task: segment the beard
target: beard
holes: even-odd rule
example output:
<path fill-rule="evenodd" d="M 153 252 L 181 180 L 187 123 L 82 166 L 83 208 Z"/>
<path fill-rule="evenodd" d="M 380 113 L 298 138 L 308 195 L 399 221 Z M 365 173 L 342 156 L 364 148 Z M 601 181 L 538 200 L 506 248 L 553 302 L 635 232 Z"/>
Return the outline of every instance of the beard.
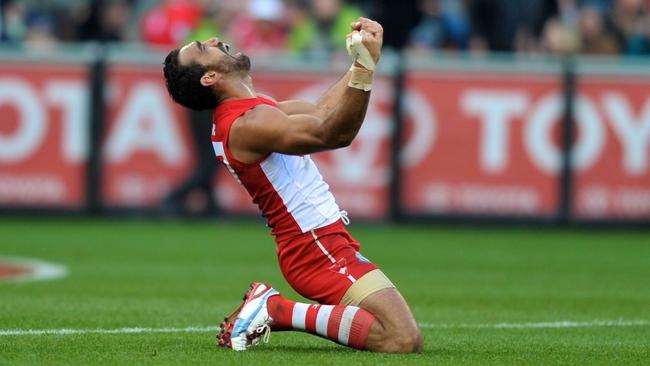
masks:
<path fill-rule="evenodd" d="M 250 71 L 251 66 L 251 62 L 249 57 L 246 55 L 242 53 L 240 53 L 237 57 L 233 57 L 235 61 L 234 63 L 235 71 L 246 71 L 246 72 Z"/>
<path fill-rule="evenodd" d="M 249 57 L 243 53 L 239 53 L 237 56 L 228 55 L 215 66 L 219 71 L 223 73 L 240 72 L 249 72 L 251 67 L 251 62 Z"/>

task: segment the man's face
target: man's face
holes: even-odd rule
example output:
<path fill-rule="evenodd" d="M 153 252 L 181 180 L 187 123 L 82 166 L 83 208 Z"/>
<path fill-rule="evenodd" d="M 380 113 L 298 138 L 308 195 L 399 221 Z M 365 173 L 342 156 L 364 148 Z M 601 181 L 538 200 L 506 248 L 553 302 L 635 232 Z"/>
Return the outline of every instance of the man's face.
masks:
<path fill-rule="evenodd" d="M 224 43 L 220 42 L 218 38 L 214 37 L 203 42 L 197 41 L 189 43 L 180 49 L 179 56 L 179 63 L 182 65 L 188 65 L 196 63 L 218 72 L 226 74 L 232 72 L 248 72 L 250 69 L 250 58 L 240 52 L 234 55 L 230 55 L 230 46 Z"/>

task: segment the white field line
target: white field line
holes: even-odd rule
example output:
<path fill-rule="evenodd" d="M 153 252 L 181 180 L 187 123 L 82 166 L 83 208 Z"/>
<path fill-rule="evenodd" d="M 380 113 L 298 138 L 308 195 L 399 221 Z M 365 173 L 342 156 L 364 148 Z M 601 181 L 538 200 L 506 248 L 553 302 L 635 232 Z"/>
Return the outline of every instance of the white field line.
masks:
<path fill-rule="evenodd" d="M 546 328 L 580 328 L 603 327 L 619 327 L 650 326 L 650 320 L 624 320 L 605 320 L 583 321 L 569 321 L 569 320 L 549 322 L 506 323 L 494 323 L 490 324 L 470 323 L 451 324 L 437 323 L 420 323 L 420 328 L 455 328 L 480 329 L 484 328 L 497 329 L 523 329 Z"/>
<path fill-rule="evenodd" d="M 177 328 L 170 327 L 158 328 L 134 327 L 126 328 L 104 329 L 75 329 L 71 328 L 53 329 L 12 329 L 0 330 L 0 336 L 29 336 L 34 335 L 38 336 L 43 335 L 72 335 L 95 334 L 127 334 L 150 333 L 190 333 L 213 332 L 217 331 L 219 327 L 213 326 L 189 326 L 191 327 Z"/>
<path fill-rule="evenodd" d="M 517 329 L 572 328 L 613 327 L 643 327 L 650 326 L 650 320 L 596 320 L 592 321 L 567 321 L 545 322 L 513 323 L 495 323 L 491 324 L 469 323 L 454 324 L 434 323 L 419 323 L 420 327 L 426 329 Z M 13 336 L 69 335 L 92 334 L 127 334 L 150 333 L 192 333 L 215 332 L 219 329 L 215 326 L 189 326 L 191 327 L 177 328 L 172 327 L 156 328 L 139 327 L 104 329 L 74 329 L 70 328 L 56 329 L 0 329 L 0 337 Z"/>

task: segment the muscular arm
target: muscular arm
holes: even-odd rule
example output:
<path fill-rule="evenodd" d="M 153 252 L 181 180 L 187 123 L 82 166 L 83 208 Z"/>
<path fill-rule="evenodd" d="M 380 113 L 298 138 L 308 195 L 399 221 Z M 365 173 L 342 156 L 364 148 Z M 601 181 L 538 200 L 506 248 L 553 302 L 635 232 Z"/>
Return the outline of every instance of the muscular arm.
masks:
<path fill-rule="evenodd" d="M 357 134 L 363 122 L 369 101 L 370 92 L 347 86 L 352 72 L 348 72 L 321 97 L 316 105 L 299 101 L 280 102 L 277 108 L 264 105 L 259 106 L 242 116 L 232 127 L 228 144 L 236 159 L 246 162 L 255 161 L 271 152 L 279 152 L 289 154 L 305 154 L 348 146 Z M 364 45 L 373 50 L 376 62 L 379 57 L 383 34 L 380 24 L 362 18 L 357 24 L 359 29 L 365 32 Z"/>
<path fill-rule="evenodd" d="M 350 79 L 350 72 L 348 71 L 320 97 L 316 104 L 301 100 L 289 100 L 278 102 L 278 108 L 288 115 L 303 114 L 309 114 L 321 118 L 326 118 L 327 116 L 342 98 L 346 88 Z"/>
<path fill-rule="evenodd" d="M 367 109 L 370 93 L 357 89 L 345 86 L 341 95 L 338 105 L 334 104 L 330 110 L 321 118 L 318 113 L 301 113 L 289 115 L 280 109 L 265 105 L 258 106 L 241 117 L 232 127 L 228 143 L 231 150 L 237 159 L 246 162 L 255 161 L 271 152 L 276 152 L 299 155 L 348 146 L 353 140 L 361 126 Z"/>

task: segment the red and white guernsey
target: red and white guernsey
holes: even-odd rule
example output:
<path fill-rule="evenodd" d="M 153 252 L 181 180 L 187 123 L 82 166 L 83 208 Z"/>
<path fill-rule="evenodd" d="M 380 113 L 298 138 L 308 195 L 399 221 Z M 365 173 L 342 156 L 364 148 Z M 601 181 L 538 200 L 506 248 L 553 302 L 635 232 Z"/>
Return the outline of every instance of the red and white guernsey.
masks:
<path fill-rule="evenodd" d="M 248 192 L 267 220 L 273 234 L 279 242 L 337 222 L 342 217 L 339 208 L 316 166 L 308 155 L 300 156 L 272 153 L 255 163 L 244 163 L 235 159 L 228 148 L 227 143 L 232 124 L 247 111 L 261 104 L 277 106 L 274 102 L 264 98 L 258 97 L 224 102 L 215 109 L 213 116 L 213 124 L 212 141 L 214 150 L 218 160 L 222 161 L 234 177 Z"/>

